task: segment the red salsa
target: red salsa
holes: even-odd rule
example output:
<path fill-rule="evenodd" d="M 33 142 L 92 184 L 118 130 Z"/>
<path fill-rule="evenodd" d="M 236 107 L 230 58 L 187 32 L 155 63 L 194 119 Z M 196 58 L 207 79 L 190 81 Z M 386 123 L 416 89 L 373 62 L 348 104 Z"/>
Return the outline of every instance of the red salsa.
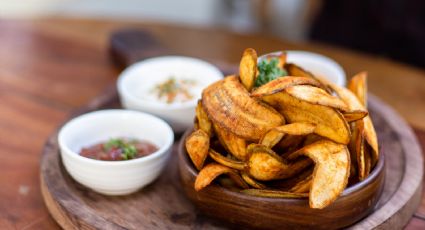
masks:
<path fill-rule="evenodd" d="M 80 153 L 80 155 L 89 158 L 98 160 L 109 161 L 118 161 L 134 159 L 143 157 L 148 155 L 158 150 L 157 146 L 156 146 L 148 141 L 122 138 L 115 138 L 105 142 L 99 143 L 89 147 L 83 148 Z"/>

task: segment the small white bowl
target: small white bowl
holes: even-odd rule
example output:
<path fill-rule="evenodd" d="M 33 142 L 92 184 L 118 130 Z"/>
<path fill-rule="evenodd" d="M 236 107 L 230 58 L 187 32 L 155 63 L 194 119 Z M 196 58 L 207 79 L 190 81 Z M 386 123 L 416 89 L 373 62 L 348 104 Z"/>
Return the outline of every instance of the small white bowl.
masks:
<path fill-rule="evenodd" d="M 316 53 L 304 51 L 286 51 L 287 55 L 287 63 L 293 63 L 314 74 L 320 77 L 323 77 L 338 85 L 342 86 L 346 86 L 346 75 L 342 67 L 338 63 L 331 59 L 325 56 Z M 269 55 L 279 55 L 282 51 L 279 51 L 263 55 L 258 59 L 260 60 Z"/>
<path fill-rule="evenodd" d="M 201 90 L 190 100 L 186 102 L 168 104 L 151 99 L 145 95 L 150 91 L 158 84 L 163 82 L 173 75 L 177 79 L 186 79 L 195 80 L 203 89 L 210 84 L 223 78 L 223 75 L 218 68 L 202 60 L 188 57 L 176 56 L 164 56 L 162 57 L 150 58 L 132 65 L 123 71 L 118 78 L 117 87 L 121 102 L 124 108 L 129 109 L 142 111 L 154 114 L 166 120 L 172 127 L 175 132 L 182 132 L 192 125 L 195 114 L 195 108 L 197 100 L 201 98 Z"/>
<path fill-rule="evenodd" d="M 125 195 L 136 191 L 155 180 L 159 175 L 163 169 L 171 152 L 171 147 L 174 140 L 174 135 L 170 126 L 162 120 L 154 116 L 141 112 L 126 110 L 102 110 L 82 115 L 71 120 L 62 127 L 58 135 L 58 139 L 62 160 L 65 167 L 69 174 L 77 181 L 83 185 L 92 189 L 97 192 L 107 195 Z M 111 138 L 122 138 L 132 138 L 149 141 L 157 146 L 159 149 L 155 152 L 147 156 L 135 159 L 123 161 L 106 161 L 91 159 L 79 155 L 80 150 L 84 147 L 88 147 L 101 142 L 107 141 Z"/>

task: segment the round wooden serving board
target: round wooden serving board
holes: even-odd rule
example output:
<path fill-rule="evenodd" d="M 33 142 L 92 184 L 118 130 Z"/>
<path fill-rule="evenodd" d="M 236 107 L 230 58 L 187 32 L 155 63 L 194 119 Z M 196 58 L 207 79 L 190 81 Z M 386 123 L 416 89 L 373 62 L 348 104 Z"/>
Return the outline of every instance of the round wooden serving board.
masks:
<path fill-rule="evenodd" d="M 185 196 L 180 184 L 180 180 L 177 167 L 177 155 L 175 150 L 165 170 L 158 180 L 135 194 L 119 197 L 111 197 L 98 194 L 84 187 L 73 180 L 63 167 L 59 153 L 56 132 L 48 140 L 43 151 L 40 174 L 42 193 L 46 204 L 52 216 L 65 229 L 178 229 L 197 229 L 201 228 L 220 229 L 232 227 L 209 218 L 199 213 Z M 377 98 L 370 96 L 369 109 L 377 131 L 380 145 L 386 154 L 386 178 L 384 191 L 373 213 L 351 227 L 355 229 L 389 228 L 400 228 L 406 224 L 418 206 L 422 191 L 423 160 L 419 145 L 409 126 L 391 109 Z M 118 97 L 116 91 L 112 89 L 103 95 L 97 98 L 88 106 L 78 111 L 75 115 L 82 113 L 105 108 L 119 107 Z M 173 150 L 177 149 L 178 139 Z"/>

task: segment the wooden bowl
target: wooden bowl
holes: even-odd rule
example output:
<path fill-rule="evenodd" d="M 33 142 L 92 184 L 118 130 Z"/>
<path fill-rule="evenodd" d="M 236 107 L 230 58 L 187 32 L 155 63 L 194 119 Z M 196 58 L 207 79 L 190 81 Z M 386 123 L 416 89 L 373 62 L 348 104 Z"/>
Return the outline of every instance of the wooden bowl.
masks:
<path fill-rule="evenodd" d="M 243 227 L 260 228 L 264 229 L 281 228 L 297 229 L 308 228 L 334 229 L 348 226 L 360 220 L 372 212 L 383 190 L 385 176 L 384 163 L 384 155 L 381 151 L 381 156 L 376 166 L 369 176 L 365 180 L 345 189 L 343 193 L 334 203 L 323 209 L 310 209 L 307 199 L 264 198 L 247 195 L 226 189 L 215 183 L 210 185 L 197 193 L 194 189 L 194 182 L 198 172 L 194 167 L 187 154 L 184 143 L 186 137 L 192 130 L 188 130 L 182 137 L 178 147 L 179 161 L 179 170 L 182 186 L 187 196 L 203 214 L 231 224 Z"/>

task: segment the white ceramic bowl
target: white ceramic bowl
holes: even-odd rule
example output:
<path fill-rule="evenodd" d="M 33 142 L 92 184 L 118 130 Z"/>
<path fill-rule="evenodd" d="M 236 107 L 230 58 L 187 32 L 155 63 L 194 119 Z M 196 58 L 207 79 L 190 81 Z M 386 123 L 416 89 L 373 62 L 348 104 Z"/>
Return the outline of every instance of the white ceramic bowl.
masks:
<path fill-rule="evenodd" d="M 69 174 L 78 182 L 100 193 L 108 195 L 125 195 L 136 191 L 155 180 L 159 175 L 163 169 L 171 152 L 171 147 L 174 140 L 174 135 L 170 126 L 162 120 L 154 116 L 141 112 L 126 110 L 102 110 L 82 115 L 71 120 L 62 127 L 58 135 L 58 139 L 62 160 L 65 167 Z M 154 144 L 159 148 L 156 152 L 144 157 L 125 161 L 104 161 L 87 158 L 79 155 L 80 149 L 114 138 L 132 138 L 149 141 Z"/>
<path fill-rule="evenodd" d="M 203 88 L 218 80 L 222 79 L 223 75 L 218 68 L 202 60 L 188 57 L 176 56 L 163 56 L 149 59 L 133 64 L 122 72 L 118 79 L 117 86 L 121 102 L 124 108 L 129 109 L 142 111 L 154 114 L 166 120 L 172 127 L 175 132 L 182 132 L 192 125 L 195 114 L 195 108 L 197 100 L 201 98 L 201 89 L 190 101 L 179 103 L 168 104 L 147 98 L 146 93 L 150 91 L 158 84 L 163 82 L 173 75 L 177 79 L 193 79 Z"/>
<path fill-rule="evenodd" d="M 325 56 L 316 53 L 304 51 L 286 51 L 287 55 L 287 63 L 293 63 L 301 67 L 306 70 L 311 72 L 315 75 L 326 78 L 328 80 L 341 86 L 346 86 L 346 75 L 342 67 L 338 63 L 331 59 Z M 278 51 L 278 52 L 269 53 L 269 54 L 262 55 L 259 59 L 260 60 L 268 55 L 278 55 L 282 52 Z"/>

